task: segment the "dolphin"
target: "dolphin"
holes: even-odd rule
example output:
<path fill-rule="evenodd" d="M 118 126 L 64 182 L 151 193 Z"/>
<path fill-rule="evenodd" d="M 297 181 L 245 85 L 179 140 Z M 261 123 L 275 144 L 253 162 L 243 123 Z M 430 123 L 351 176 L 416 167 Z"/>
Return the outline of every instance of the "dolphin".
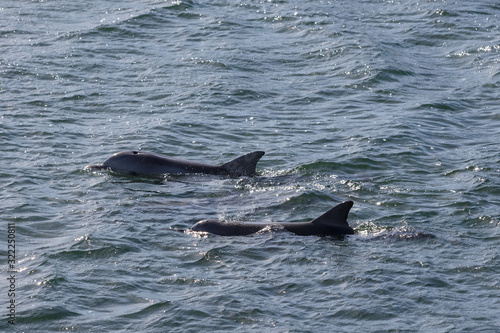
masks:
<path fill-rule="evenodd" d="M 320 236 L 329 236 L 342 237 L 349 234 L 354 234 L 354 230 L 347 224 L 347 217 L 349 212 L 353 205 L 353 201 L 345 201 L 334 207 L 319 217 L 310 222 L 301 223 L 297 222 L 277 223 L 272 223 L 268 224 L 260 223 L 225 222 L 220 220 L 202 220 L 186 231 L 205 232 L 225 236 L 240 236 L 247 235 L 258 232 L 266 228 L 273 230 L 278 230 L 283 229 L 298 235 L 305 236 L 315 235 Z"/>
<path fill-rule="evenodd" d="M 122 151 L 114 154 L 108 158 L 101 164 L 88 165 L 84 168 L 87 170 L 95 170 L 104 169 L 136 175 L 184 174 L 196 173 L 216 175 L 226 175 L 231 177 L 252 176 L 256 174 L 256 165 L 259 160 L 265 153 L 262 151 L 255 151 L 239 157 L 231 161 L 221 165 L 213 165 L 171 158 L 150 152 L 140 151 Z"/>

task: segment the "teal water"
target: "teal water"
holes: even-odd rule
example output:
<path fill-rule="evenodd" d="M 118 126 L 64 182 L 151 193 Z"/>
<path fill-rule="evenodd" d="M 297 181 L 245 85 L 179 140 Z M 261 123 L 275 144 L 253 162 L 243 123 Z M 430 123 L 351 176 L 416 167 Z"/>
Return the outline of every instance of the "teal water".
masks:
<path fill-rule="evenodd" d="M 0 114 L 2 226 L 1 330 L 21 332 L 202 332 L 420 332 L 498 332 L 500 304 L 500 199 L 500 44 L 499 23 L 500 6 L 491 1 L 458 2 L 452 1 L 120 1 L 7 1 L 0 3 Z M 86 164 L 99 163 L 116 151 L 139 149 L 217 165 L 254 150 L 265 150 L 256 177 L 235 179 L 207 176 L 170 176 L 154 179 L 84 171 Z M 277 232 L 241 237 L 199 236 L 179 232 L 205 217 L 252 222 L 309 221 L 345 199 L 355 201 L 348 221 L 358 233 L 342 241 Z M 16 225 L 16 326 L 8 324 L 8 223 Z"/>

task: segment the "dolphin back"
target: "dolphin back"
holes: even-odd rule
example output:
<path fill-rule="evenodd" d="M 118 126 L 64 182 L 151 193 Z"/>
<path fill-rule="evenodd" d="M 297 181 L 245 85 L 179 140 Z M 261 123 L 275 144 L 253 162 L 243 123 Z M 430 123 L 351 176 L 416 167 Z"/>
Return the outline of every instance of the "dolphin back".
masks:
<path fill-rule="evenodd" d="M 312 221 L 307 223 L 284 223 L 282 224 L 285 229 L 298 235 L 306 236 L 310 235 L 327 236 L 342 237 L 349 234 L 354 234 L 354 230 L 347 224 L 347 216 L 350 210 L 353 205 L 353 201 L 346 201 L 334 207 L 319 217 Z"/>
<path fill-rule="evenodd" d="M 192 231 L 203 232 L 207 232 L 218 235 L 225 236 L 240 236 L 247 235 L 258 232 L 266 227 L 266 225 L 260 224 L 247 224 L 235 222 L 227 222 L 216 220 L 204 220 L 195 224 L 191 229 Z"/>
<path fill-rule="evenodd" d="M 353 205 L 353 201 L 346 201 L 339 204 L 311 222 L 312 224 L 321 225 L 325 225 L 330 226 L 351 228 L 347 222 L 348 214 Z"/>
<path fill-rule="evenodd" d="M 254 176 L 256 173 L 256 167 L 257 163 L 260 159 L 266 152 L 260 151 L 255 151 L 239 157 L 229 162 L 224 164 L 221 166 L 228 175 L 232 177 L 247 176 Z"/>

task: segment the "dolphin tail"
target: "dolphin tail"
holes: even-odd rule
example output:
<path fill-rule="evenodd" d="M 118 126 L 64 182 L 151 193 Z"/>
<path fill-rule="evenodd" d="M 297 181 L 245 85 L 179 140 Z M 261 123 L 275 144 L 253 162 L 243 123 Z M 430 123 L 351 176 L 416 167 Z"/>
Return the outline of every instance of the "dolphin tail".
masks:
<path fill-rule="evenodd" d="M 248 176 L 254 176 L 256 173 L 256 164 L 265 153 L 266 152 L 260 151 L 255 151 L 239 157 L 229 162 L 224 164 L 221 166 L 231 177 Z"/>
<path fill-rule="evenodd" d="M 350 228 L 347 221 L 348 214 L 353 205 L 353 201 L 346 201 L 339 204 L 328 211 L 319 217 L 313 220 L 311 223 L 324 225 L 344 227 Z"/>

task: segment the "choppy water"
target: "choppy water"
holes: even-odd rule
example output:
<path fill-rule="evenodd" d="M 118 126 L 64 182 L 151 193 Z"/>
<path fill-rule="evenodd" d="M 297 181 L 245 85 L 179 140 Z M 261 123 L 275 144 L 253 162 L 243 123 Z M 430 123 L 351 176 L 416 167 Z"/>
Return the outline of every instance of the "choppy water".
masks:
<path fill-rule="evenodd" d="M 2 330 L 25 332 L 73 331 L 78 332 L 194 332 L 209 331 L 230 332 L 384 332 L 498 332 L 500 328 L 500 211 L 500 56 L 499 5 L 492 1 L 161 1 L 4 1 L 0 5 L 0 141 L 2 145 L 1 179 L 2 261 Z M 222 163 L 252 150 L 266 150 L 257 177 L 236 179 L 202 176 L 175 176 L 159 180 L 83 171 L 85 164 L 99 163 L 114 152 L 130 149 L 140 149 L 208 163 Z M 358 233 L 342 241 L 280 233 L 266 233 L 243 237 L 197 236 L 175 232 L 207 217 L 247 221 L 309 221 L 345 199 L 356 202 L 348 220 Z M 8 321 L 8 223 L 16 224 L 16 326 Z"/>

